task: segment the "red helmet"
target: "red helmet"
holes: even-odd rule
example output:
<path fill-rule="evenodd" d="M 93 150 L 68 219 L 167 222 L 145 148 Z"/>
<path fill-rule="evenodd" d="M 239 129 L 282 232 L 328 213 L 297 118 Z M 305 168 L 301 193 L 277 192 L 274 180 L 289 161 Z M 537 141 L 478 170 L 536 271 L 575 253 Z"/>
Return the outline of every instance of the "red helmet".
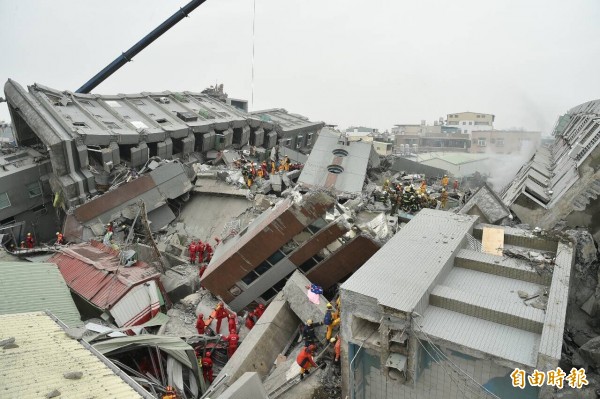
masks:
<path fill-rule="evenodd" d="M 259 304 L 258 307 L 260 309 L 265 309 L 265 305 L 263 304 Z"/>
<path fill-rule="evenodd" d="M 208 351 L 205 353 L 205 357 L 211 357 L 211 353 L 212 352 Z"/>
<path fill-rule="evenodd" d="M 230 313 L 228 317 L 234 319 L 232 318 L 236 318 L 236 315 L 232 313 Z"/>
<path fill-rule="evenodd" d="M 316 349 L 316 345 L 312 344 L 308 346 L 308 350 L 311 352 L 314 352 Z"/>

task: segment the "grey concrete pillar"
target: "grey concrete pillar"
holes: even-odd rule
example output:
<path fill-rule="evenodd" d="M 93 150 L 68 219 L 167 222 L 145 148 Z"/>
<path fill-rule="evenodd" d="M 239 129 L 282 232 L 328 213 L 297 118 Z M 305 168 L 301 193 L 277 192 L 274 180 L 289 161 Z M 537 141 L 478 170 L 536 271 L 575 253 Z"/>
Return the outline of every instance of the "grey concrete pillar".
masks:
<path fill-rule="evenodd" d="M 157 156 L 161 158 L 162 159 L 168 159 L 172 158 L 173 152 L 173 146 L 172 139 L 168 138 L 162 142 L 157 143 Z"/>
<path fill-rule="evenodd" d="M 131 167 L 135 167 L 144 165 L 147 161 L 149 157 L 149 149 L 146 143 L 142 142 L 137 146 L 130 149 L 130 155 Z"/>

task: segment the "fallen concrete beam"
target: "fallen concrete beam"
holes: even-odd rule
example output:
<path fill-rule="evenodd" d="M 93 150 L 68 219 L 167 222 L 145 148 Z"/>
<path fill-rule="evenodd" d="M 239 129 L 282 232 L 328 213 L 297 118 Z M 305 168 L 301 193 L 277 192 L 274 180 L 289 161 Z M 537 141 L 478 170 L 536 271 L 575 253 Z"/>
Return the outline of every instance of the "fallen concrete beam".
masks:
<path fill-rule="evenodd" d="M 269 305 L 264 313 L 253 328 L 244 339 L 232 358 L 226 364 L 214 381 L 224 378 L 223 382 L 211 396 L 217 398 L 227 387 L 232 386 L 245 372 L 256 372 L 263 378 L 268 375 L 275 360 L 285 347 L 293 334 L 297 331 L 300 321 L 284 299 L 283 293 L 279 293 Z"/>
<path fill-rule="evenodd" d="M 234 185 L 231 185 L 213 178 L 202 178 L 198 177 L 196 181 L 193 191 L 197 193 L 210 194 L 214 194 L 232 196 L 242 197 L 246 198 L 248 194 L 249 190 L 247 189 L 241 189 Z"/>
<path fill-rule="evenodd" d="M 294 313 L 304 322 L 310 318 L 314 322 L 322 322 L 324 318 L 327 308 L 326 309 L 327 299 L 320 294 L 320 302 L 318 305 L 310 301 L 307 294 L 308 290 L 307 287 L 312 283 L 300 272 L 296 270 L 288 280 L 282 291 L 285 299 Z M 316 328 L 317 338 L 324 338 L 326 329 L 324 326 Z"/>

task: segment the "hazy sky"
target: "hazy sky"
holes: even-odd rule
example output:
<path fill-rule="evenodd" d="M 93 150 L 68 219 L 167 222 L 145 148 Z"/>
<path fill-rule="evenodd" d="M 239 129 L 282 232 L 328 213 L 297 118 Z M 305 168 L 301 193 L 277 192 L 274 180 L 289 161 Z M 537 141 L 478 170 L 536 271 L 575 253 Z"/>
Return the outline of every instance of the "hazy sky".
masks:
<path fill-rule="evenodd" d="M 466 110 L 496 114 L 496 128 L 523 127 L 548 133 L 559 114 L 580 103 L 600 98 L 600 1 L 594 0 L 453 0 L 388 1 L 372 0 L 256 0 L 255 70 L 253 110 L 278 107 L 343 127 L 358 125 L 389 129 L 396 123 L 415 123 Z M 24 86 L 38 82 L 57 89 L 74 91 L 115 58 L 188 1 L 184 0 L 0 0 L 0 82 L 12 78 Z M 93 91 L 108 94 L 148 91 L 199 91 L 216 82 L 223 83 L 229 96 L 251 100 L 252 30 L 253 0 L 209 0 Z M 10 118 L 5 104 L 0 104 L 0 120 Z"/>

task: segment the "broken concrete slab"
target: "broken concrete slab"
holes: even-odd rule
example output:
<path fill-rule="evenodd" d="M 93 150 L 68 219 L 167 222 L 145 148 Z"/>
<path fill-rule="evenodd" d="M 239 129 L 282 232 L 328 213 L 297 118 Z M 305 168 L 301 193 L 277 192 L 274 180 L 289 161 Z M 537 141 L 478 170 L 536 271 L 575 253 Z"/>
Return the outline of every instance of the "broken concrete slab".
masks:
<path fill-rule="evenodd" d="M 214 194 L 224 195 L 226 196 L 247 197 L 249 190 L 245 188 L 238 188 L 237 186 L 233 185 L 211 178 L 197 177 L 193 191 L 197 193 Z"/>
<path fill-rule="evenodd" d="M 218 380 L 224 377 L 224 383 L 210 396 L 216 398 L 246 372 L 256 372 L 263 378 L 267 376 L 275 360 L 286 346 L 292 336 L 298 329 L 300 321 L 284 298 L 283 293 L 280 292 L 269 305 L 264 313 L 253 328 L 247 335 L 232 357 L 214 380 Z"/>
<path fill-rule="evenodd" d="M 160 280 L 171 301 L 176 302 L 185 297 L 197 291 L 200 287 L 200 283 L 197 266 L 191 265 L 178 265 L 168 270 L 163 274 L 161 275 Z"/>
<path fill-rule="evenodd" d="M 278 174 L 274 174 L 270 175 L 270 181 L 269 179 L 272 188 L 274 192 L 280 193 L 283 189 L 282 177 Z"/>
<path fill-rule="evenodd" d="M 299 318 L 304 322 L 310 318 L 314 322 L 322 322 L 324 318 L 327 308 L 326 309 L 327 299 L 322 295 L 320 295 L 320 302 L 318 305 L 310 301 L 307 294 L 308 288 L 311 283 L 301 272 L 297 270 L 291 275 L 282 291 L 285 299 L 289 304 L 290 307 Z M 315 329 L 317 333 L 317 337 L 325 337 L 326 328 L 323 325 Z"/>
<path fill-rule="evenodd" d="M 267 399 L 268 397 L 264 387 L 259 376 L 256 372 L 246 372 L 218 397 L 221 399 L 238 399 L 255 398 L 260 399 L 262 398 Z"/>

